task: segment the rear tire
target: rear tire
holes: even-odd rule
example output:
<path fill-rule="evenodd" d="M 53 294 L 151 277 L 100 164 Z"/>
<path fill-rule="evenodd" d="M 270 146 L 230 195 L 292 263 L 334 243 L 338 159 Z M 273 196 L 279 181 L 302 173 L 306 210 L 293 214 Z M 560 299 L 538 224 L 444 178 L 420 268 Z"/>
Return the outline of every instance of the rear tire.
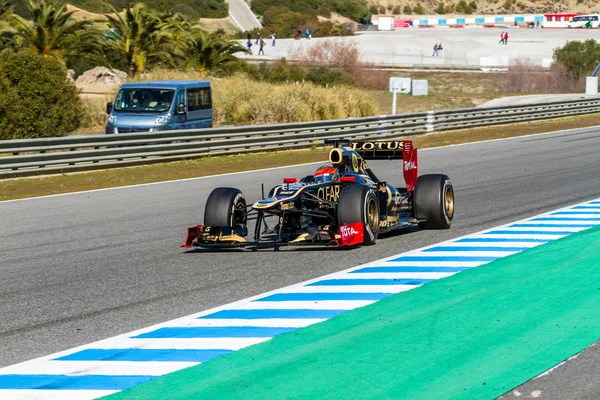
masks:
<path fill-rule="evenodd" d="M 378 236 L 379 228 L 379 202 L 376 193 L 366 186 L 360 185 L 350 185 L 343 188 L 340 194 L 337 209 L 337 219 L 339 226 L 359 222 L 363 223 L 364 227 L 364 245 L 371 245 L 375 243 Z"/>
<path fill-rule="evenodd" d="M 448 176 L 440 174 L 431 174 L 419 176 L 416 183 L 413 198 L 414 210 L 416 218 L 420 220 L 422 219 L 427 220 L 418 224 L 421 229 L 448 229 L 451 225 L 454 214 L 454 196 L 453 187 Z"/>
<path fill-rule="evenodd" d="M 237 225 L 241 225 L 245 227 L 247 223 L 247 219 L 245 211 L 246 205 L 246 201 L 243 194 L 239 189 L 225 187 L 213 189 L 207 200 L 204 215 L 204 222 L 205 226 L 214 227 L 234 227 Z"/>

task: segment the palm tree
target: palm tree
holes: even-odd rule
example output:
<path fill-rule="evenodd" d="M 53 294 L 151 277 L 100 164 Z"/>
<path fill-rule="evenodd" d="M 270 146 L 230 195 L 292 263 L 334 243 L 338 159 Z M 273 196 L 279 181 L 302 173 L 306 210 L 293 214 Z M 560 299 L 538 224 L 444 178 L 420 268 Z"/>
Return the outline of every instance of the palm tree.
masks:
<path fill-rule="evenodd" d="M 121 15 L 111 6 L 113 14 L 105 14 L 108 25 L 114 34 L 107 41 L 108 46 L 126 57 L 129 63 L 129 74 L 133 77 L 138 71 L 143 71 L 148 63 L 174 65 L 173 55 L 177 54 L 185 43 L 182 38 L 191 27 L 185 19 L 179 15 L 157 14 L 151 11 L 142 3 L 137 3 L 132 8 L 128 9 Z"/>
<path fill-rule="evenodd" d="M 250 51 L 236 41 L 230 41 L 225 39 L 217 32 L 209 33 L 196 30 L 188 41 L 188 46 L 185 54 L 186 58 L 185 62 L 187 70 L 192 67 L 201 72 L 214 71 L 218 71 L 237 64 L 239 64 L 243 61 L 234 55 L 237 53 L 245 53 L 250 54 Z"/>
<path fill-rule="evenodd" d="M 104 60 L 102 48 L 101 32 L 94 21 L 75 21 L 72 17 L 73 12 L 65 12 L 65 5 L 56 2 L 50 3 L 45 0 L 28 0 L 28 5 L 32 14 L 32 21 L 27 20 L 9 11 L 3 17 L 7 23 L 0 27 L 0 33 L 10 34 L 18 47 L 32 50 L 41 55 L 55 58 L 64 63 L 69 59 L 77 57 L 83 57 L 91 59 L 103 64 Z"/>

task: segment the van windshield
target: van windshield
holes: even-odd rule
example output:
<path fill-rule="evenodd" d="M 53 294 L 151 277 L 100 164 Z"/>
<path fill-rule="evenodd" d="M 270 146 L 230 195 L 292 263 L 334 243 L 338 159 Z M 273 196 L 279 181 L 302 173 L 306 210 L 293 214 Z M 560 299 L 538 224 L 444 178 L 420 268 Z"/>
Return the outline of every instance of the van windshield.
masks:
<path fill-rule="evenodd" d="M 175 91 L 171 89 L 129 88 L 131 89 L 121 89 L 117 95 L 114 106 L 114 110 L 118 111 L 133 112 L 141 112 L 158 113 L 168 111 L 171 105 Z"/>

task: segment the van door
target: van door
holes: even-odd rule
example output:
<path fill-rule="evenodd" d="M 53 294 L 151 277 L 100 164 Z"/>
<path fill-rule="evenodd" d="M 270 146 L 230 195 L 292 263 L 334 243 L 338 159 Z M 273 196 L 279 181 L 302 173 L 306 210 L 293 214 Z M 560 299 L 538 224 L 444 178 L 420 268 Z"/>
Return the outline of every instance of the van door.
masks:
<path fill-rule="evenodd" d="M 204 87 L 200 88 L 187 88 L 187 120 L 185 124 L 186 129 L 193 128 L 203 128 L 212 127 L 212 106 L 211 91 L 210 87 Z"/>
<path fill-rule="evenodd" d="M 175 97 L 173 112 L 173 125 L 170 127 L 173 129 L 185 129 L 186 115 L 180 115 L 176 114 L 177 107 L 182 104 L 183 104 L 185 108 L 186 99 L 185 94 L 185 89 L 179 89 Z"/>

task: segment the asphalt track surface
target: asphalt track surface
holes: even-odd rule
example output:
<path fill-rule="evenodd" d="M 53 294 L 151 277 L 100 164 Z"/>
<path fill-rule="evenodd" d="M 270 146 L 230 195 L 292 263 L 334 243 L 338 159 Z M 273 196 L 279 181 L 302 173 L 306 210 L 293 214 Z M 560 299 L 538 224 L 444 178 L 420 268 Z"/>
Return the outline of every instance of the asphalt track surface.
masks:
<path fill-rule="evenodd" d="M 215 186 L 236 186 L 243 190 L 250 202 L 260 197 L 260 182 L 267 188 L 280 182 L 284 176 L 302 176 L 315 171 L 317 164 L 257 172 L 0 203 L 0 366 L 5 366 L 193 313 L 367 262 L 594 198 L 600 196 L 600 128 L 586 128 L 572 131 L 426 150 L 419 154 L 420 173 L 442 172 L 449 175 L 455 187 L 457 208 L 454 224 L 450 230 L 407 232 L 380 239 L 376 245 L 350 250 L 230 252 L 186 252 L 178 248 L 187 227 L 202 221 L 204 201 Z M 590 381 L 599 375 L 600 356 L 594 346 L 586 351 L 591 355 L 573 360 L 570 372 Z M 402 183 L 400 162 L 370 162 L 377 175 L 391 183 Z M 565 393 L 573 393 L 578 388 L 568 371 L 559 392 L 569 385 L 576 386 Z"/>

